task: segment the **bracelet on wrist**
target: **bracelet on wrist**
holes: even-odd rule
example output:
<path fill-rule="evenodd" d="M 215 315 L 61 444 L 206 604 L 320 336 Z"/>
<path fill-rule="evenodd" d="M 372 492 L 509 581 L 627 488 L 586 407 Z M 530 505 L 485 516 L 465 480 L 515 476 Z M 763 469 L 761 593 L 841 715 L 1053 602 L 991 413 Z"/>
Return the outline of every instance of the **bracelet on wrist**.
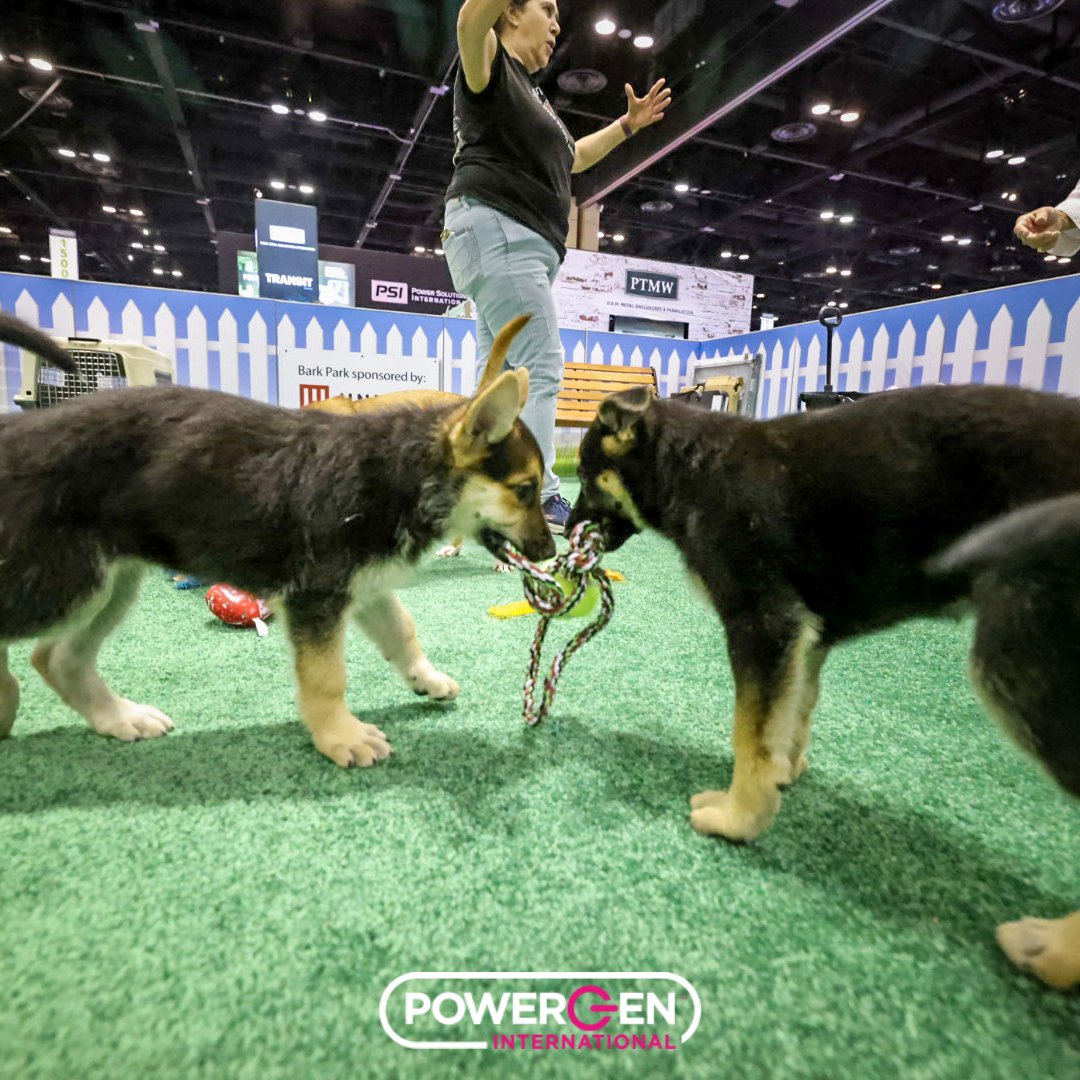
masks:
<path fill-rule="evenodd" d="M 625 116 L 619 118 L 619 123 L 624 134 L 627 139 L 631 138 L 634 134 L 634 131 L 630 125 L 629 122 Z"/>

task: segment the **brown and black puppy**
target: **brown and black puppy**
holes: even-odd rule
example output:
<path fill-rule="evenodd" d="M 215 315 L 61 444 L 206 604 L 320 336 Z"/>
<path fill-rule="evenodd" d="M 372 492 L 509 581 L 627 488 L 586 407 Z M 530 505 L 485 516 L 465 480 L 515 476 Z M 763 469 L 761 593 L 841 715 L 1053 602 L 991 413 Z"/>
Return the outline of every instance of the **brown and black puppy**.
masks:
<path fill-rule="evenodd" d="M 184 388 L 146 388 L 98 393 L 61 407 L 0 418 L 0 476 L 5 494 L 0 511 L 0 738 L 10 732 L 18 703 L 18 683 L 8 669 L 6 642 L 38 636 L 31 661 L 48 684 L 98 732 L 129 740 L 164 734 L 173 723 L 157 709 L 123 699 L 106 686 L 95 668 L 99 648 L 134 600 L 147 561 L 279 599 L 294 652 L 300 711 L 318 750 L 341 766 L 369 765 L 391 753 L 384 733 L 352 716 L 345 703 L 344 628 L 349 612 L 416 693 L 452 699 L 459 686 L 429 663 L 417 641 L 412 621 L 392 591 L 426 548 L 447 534 L 474 537 L 492 547 L 506 536 L 532 559 L 550 558 L 556 550 L 539 502 L 543 455 L 518 415 L 527 397 L 527 372 L 506 372 L 472 399 L 388 409 L 352 416 L 279 408 L 222 393 Z M 71 371 L 68 355 L 32 329 L 5 319 L 0 334 Z M 510 326 L 497 347 L 505 349 L 523 321 Z"/>
<path fill-rule="evenodd" d="M 735 684 L 734 773 L 729 790 L 704 791 L 692 798 L 691 824 L 700 832 L 748 842 L 767 829 L 780 808 L 781 790 L 803 773 L 821 668 L 832 645 L 914 616 L 934 615 L 973 598 L 986 605 L 979 573 L 929 573 L 927 562 L 970 531 L 1026 504 L 1080 491 L 1080 401 L 1016 388 L 967 386 L 903 390 L 871 396 L 853 405 L 761 422 L 654 399 L 646 392 L 631 389 L 605 400 L 581 445 L 582 491 L 569 525 L 588 518 L 602 524 L 609 550 L 647 526 L 672 539 L 706 590 L 724 625 Z M 1012 728 L 1040 731 L 1034 748 L 1051 772 L 1075 794 L 1080 794 L 1080 714 L 1064 705 L 1039 728 L 1040 699 L 1018 705 L 1024 666 L 1007 666 L 1000 646 L 986 653 L 975 683 Z M 1075 633 L 1058 637 L 1059 664 L 1075 670 Z M 1080 592 L 1071 590 L 1066 603 L 1076 603 Z M 1012 690 L 1001 689 L 1007 671 Z"/>

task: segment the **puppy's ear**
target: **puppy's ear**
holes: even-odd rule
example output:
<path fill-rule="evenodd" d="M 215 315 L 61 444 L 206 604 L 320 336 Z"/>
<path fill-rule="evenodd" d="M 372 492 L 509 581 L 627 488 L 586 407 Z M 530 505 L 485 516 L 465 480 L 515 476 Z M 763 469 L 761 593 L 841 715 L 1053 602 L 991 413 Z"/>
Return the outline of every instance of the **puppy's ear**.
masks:
<path fill-rule="evenodd" d="M 513 427 L 524 403 L 521 390 L 522 380 L 517 371 L 508 371 L 499 376 L 490 386 L 482 390 L 455 415 L 451 423 L 449 438 L 456 466 L 465 467 L 483 457 L 488 447 L 504 440 Z M 527 395 L 528 373 L 520 372 L 524 377 L 524 384 Z"/>
<path fill-rule="evenodd" d="M 518 382 L 519 392 L 519 412 L 523 409 L 528 399 L 529 387 L 529 376 L 528 371 L 524 368 L 517 368 L 515 374 Z"/>
<path fill-rule="evenodd" d="M 649 387 L 642 385 L 611 395 L 602 402 L 598 411 L 598 422 L 611 433 L 603 437 L 601 445 L 610 456 L 617 457 L 627 453 L 634 443 L 636 423 L 645 415 L 653 400 L 653 393 Z"/>

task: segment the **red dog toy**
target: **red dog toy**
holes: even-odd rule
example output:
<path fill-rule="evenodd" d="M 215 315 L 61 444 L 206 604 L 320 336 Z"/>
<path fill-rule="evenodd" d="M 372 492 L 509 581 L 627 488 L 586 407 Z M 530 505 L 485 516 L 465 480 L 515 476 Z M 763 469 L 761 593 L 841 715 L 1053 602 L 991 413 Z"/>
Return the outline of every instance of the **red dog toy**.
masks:
<path fill-rule="evenodd" d="M 207 592 L 205 597 L 208 608 L 214 615 L 227 625 L 243 628 L 254 627 L 260 637 L 266 637 L 268 630 L 265 620 L 271 617 L 271 610 L 265 601 L 228 584 L 214 584 Z"/>

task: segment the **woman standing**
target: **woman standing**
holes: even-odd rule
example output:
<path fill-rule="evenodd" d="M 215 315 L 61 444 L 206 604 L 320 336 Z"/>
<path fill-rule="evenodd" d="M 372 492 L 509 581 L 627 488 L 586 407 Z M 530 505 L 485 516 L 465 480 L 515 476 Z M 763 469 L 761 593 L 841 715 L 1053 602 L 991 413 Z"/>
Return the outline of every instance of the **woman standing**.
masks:
<path fill-rule="evenodd" d="M 447 194 L 443 247 L 456 290 L 472 298 L 477 314 L 478 358 L 481 370 L 497 330 L 514 316 L 530 313 L 532 320 L 516 339 L 507 363 L 526 367 L 530 376 L 529 399 L 521 415 L 543 450 L 546 471 L 541 496 L 551 531 L 562 533 L 571 507 L 559 495 L 558 479 L 553 472 L 556 403 L 564 362 L 551 286 L 565 257 L 571 198 L 571 174 L 587 170 L 640 129 L 661 120 L 672 96 L 661 78 L 642 99 L 626 84 L 627 112 L 602 130 L 575 141 L 532 78 L 550 62 L 560 30 L 557 0 L 466 0 L 459 13 L 457 31 L 461 61 L 455 84 L 454 111 L 455 169 Z"/>

